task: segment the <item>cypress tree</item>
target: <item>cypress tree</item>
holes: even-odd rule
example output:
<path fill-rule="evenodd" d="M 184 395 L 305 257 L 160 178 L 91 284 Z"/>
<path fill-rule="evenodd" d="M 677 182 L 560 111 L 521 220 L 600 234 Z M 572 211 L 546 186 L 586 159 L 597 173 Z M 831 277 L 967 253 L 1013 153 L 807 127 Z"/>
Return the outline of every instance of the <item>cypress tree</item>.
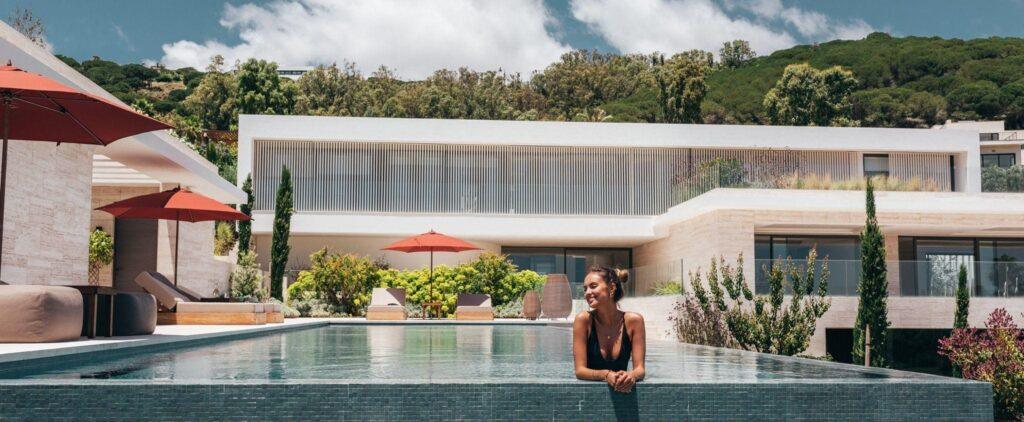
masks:
<path fill-rule="evenodd" d="M 244 253 L 250 251 L 251 241 L 251 221 L 245 220 L 238 223 L 238 258 L 240 263 Z M 241 187 L 248 197 L 246 203 L 240 205 L 240 211 L 244 214 L 251 217 L 254 199 L 252 191 L 252 179 L 250 173 Z"/>
<path fill-rule="evenodd" d="M 965 265 L 961 263 L 958 275 L 958 284 L 956 292 L 956 310 L 953 328 L 968 328 L 969 298 L 969 293 L 967 285 L 967 269 Z"/>
<path fill-rule="evenodd" d="M 888 365 L 885 353 L 887 349 L 889 322 L 887 316 L 887 308 L 888 284 L 886 279 L 887 267 L 886 269 L 884 238 L 878 226 L 875 206 L 874 189 L 869 179 L 866 188 L 866 225 L 860 235 L 860 243 L 862 267 L 860 283 L 858 287 L 859 297 L 857 317 L 853 330 L 853 346 L 852 355 L 855 364 L 863 363 L 865 354 L 865 327 L 870 327 L 870 366 L 883 367 Z"/>
<path fill-rule="evenodd" d="M 290 222 L 293 209 L 292 186 L 290 172 L 287 167 L 283 165 L 280 184 L 278 188 L 274 206 L 275 212 L 271 248 L 271 296 L 279 300 L 283 300 L 282 282 L 290 251 L 290 247 L 288 243 L 290 231 Z"/>

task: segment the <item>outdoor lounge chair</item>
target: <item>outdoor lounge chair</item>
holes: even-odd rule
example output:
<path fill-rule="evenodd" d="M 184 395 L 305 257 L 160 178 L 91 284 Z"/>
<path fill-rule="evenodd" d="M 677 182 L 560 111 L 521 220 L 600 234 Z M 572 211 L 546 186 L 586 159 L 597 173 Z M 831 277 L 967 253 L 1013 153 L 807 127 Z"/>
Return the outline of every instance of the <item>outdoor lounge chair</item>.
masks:
<path fill-rule="evenodd" d="M 162 310 L 158 313 L 157 324 L 164 325 L 176 324 L 195 325 L 261 325 L 267 322 L 266 307 L 261 303 L 217 302 L 199 302 L 199 298 L 174 286 L 161 274 L 154 272 L 142 272 L 134 279 L 137 284 L 155 297 Z"/>
<path fill-rule="evenodd" d="M 493 320 L 493 309 L 490 296 L 486 294 L 459 294 L 456 303 L 456 320 Z"/>
<path fill-rule="evenodd" d="M 24 285 L 1 285 L 0 290 L 0 333 L 0 343 L 37 343 L 76 340 L 81 336 L 83 324 L 84 304 L 81 293 L 73 288 L 60 286 Z"/>
<path fill-rule="evenodd" d="M 366 311 L 366 320 L 403 320 L 407 319 L 407 313 L 405 308 L 406 298 L 405 290 L 400 288 L 374 288 L 372 292 L 371 302 Z"/>
<path fill-rule="evenodd" d="M 227 298 L 219 298 L 221 297 L 211 298 L 205 297 L 183 286 L 174 286 L 166 277 L 159 273 L 151 273 L 165 284 L 180 291 L 181 293 L 195 302 L 228 302 Z M 266 302 L 262 304 L 267 317 L 267 323 L 283 323 L 284 319 L 282 308 L 280 303 Z"/>

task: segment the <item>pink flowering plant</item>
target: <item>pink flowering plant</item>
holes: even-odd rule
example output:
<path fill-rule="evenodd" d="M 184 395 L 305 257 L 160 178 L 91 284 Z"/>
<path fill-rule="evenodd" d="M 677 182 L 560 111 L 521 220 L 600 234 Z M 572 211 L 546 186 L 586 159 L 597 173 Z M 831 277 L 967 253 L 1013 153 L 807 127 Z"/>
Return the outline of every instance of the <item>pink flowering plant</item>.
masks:
<path fill-rule="evenodd" d="M 940 340 L 939 354 L 947 357 L 954 366 L 959 369 L 964 378 L 988 382 L 992 384 L 997 417 L 1024 421 L 1024 332 L 1018 327 L 1009 313 L 1004 309 L 995 309 L 986 322 L 984 330 L 970 328 L 954 329 L 950 337 Z"/>

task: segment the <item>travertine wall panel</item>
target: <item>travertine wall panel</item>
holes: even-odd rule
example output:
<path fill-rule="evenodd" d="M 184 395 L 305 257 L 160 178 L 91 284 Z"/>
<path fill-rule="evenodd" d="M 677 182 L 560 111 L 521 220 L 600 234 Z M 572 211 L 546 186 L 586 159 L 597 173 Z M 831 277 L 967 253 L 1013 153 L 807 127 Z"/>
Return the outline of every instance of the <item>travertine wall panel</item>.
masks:
<path fill-rule="evenodd" d="M 1 280 L 11 284 L 29 284 L 62 285 L 87 284 L 89 213 L 93 146 L 36 142 L 11 141 L 9 150 L 5 200 L 6 204 L 3 229 L 3 259 Z"/>

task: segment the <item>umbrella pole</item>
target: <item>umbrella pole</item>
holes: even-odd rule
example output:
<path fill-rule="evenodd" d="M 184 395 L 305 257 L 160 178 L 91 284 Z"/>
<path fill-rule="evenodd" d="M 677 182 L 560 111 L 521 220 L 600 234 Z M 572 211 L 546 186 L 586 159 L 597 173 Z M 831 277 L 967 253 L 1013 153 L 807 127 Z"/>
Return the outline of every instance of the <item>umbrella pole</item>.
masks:
<path fill-rule="evenodd" d="M 0 167 L 0 272 L 2 272 L 2 261 L 3 255 L 2 251 L 3 235 L 3 229 L 6 189 L 6 175 L 8 151 L 9 116 L 8 117 L 11 100 L 9 94 L 5 93 L 2 100 L 3 104 L 3 112 L 2 157 Z"/>
<path fill-rule="evenodd" d="M 434 302 L 433 295 L 432 297 L 433 281 L 432 273 L 433 263 L 433 249 L 431 249 L 430 252 L 430 259 L 429 282 L 429 286 L 430 298 L 429 296 L 430 302 Z M 439 315 L 435 315 L 438 316 L 439 318 Z M 437 312 L 436 309 L 435 312 Z"/>
<path fill-rule="evenodd" d="M 178 257 L 180 249 L 179 248 L 179 238 L 180 224 L 180 220 L 176 220 L 175 237 L 175 243 L 174 266 L 174 285 L 177 286 L 178 272 Z"/>

